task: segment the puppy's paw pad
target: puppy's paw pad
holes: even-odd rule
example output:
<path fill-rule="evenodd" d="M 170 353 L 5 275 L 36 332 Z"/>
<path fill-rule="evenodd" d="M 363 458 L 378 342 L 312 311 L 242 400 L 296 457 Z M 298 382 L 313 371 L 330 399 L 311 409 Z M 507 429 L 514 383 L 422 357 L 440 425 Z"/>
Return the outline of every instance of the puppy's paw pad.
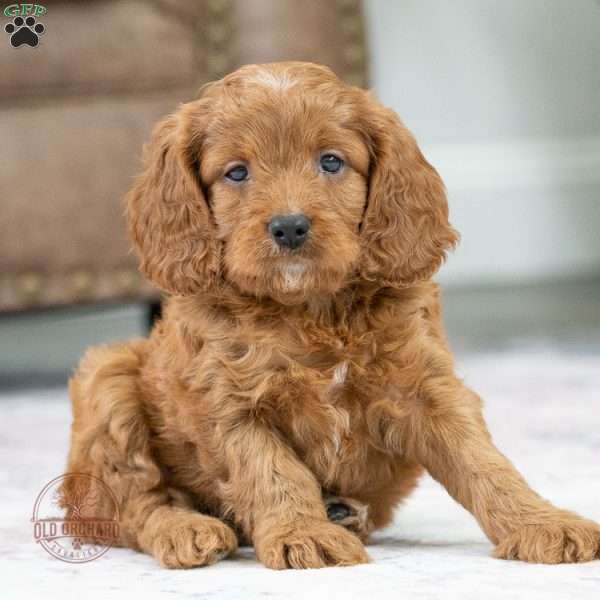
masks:
<path fill-rule="evenodd" d="M 369 562 L 369 557 L 362 543 L 357 537 L 340 526 L 327 522 L 313 525 L 272 532 L 256 546 L 257 554 L 259 558 L 267 567 L 275 569 L 283 569 L 292 568 L 296 569 L 319 568 L 330 566 L 347 566 L 365 563 Z"/>
<path fill-rule="evenodd" d="M 232 529 L 220 520 L 202 515 L 185 515 L 187 516 L 171 520 L 165 524 L 155 539 L 153 545 L 153 553 L 162 565 L 168 568 L 187 568 L 210 565 L 232 553 L 237 547 L 237 538 Z"/>
<path fill-rule="evenodd" d="M 351 498 L 345 498 L 327 495 L 324 500 L 325 506 L 329 520 L 342 526 L 358 535 L 362 540 L 366 539 L 373 528 L 372 523 L 368 515 L 369 506 Z"/>
<path fill-rule="evenodd" d="M 495 549 L 494 555 L 499 558 L 506 559 L 516 559 L 529 562 L 550 564 L 584 562 L 600 558 L 600 526 L 592 521 L 572 518 L 574 519 L 561 519 L 547 524 L 527 525 L 509 535 L 506 539 L 502 540 Z"/>

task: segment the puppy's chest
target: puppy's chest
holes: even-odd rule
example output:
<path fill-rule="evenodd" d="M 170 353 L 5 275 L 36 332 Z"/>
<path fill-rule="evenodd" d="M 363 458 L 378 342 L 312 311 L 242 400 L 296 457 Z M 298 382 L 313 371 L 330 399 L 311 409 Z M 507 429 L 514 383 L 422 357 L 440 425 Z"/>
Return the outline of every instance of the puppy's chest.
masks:
<path fill-rule="evenodd" d="M 356 465 L 358 459 L 365 456 L 373 446 L 369 420 L 373 405 L 385 398 L 393 398 L 396 402 L 398 395 L 393 392 L 395 375 L 394 361 L 382 353 L 375 338 L 366 337 L 359 343 L 346 343 L 341 337 L 329 345 L 314 346 L 309 352 L 288 355 L 278 390 L 272 390 L 277 404 L 272 416 L 278 429 L 282 431 L 300 454 L 309 462 L 322 464 L 324 468 L 347 461 Z"/>
<path fill-rule="evenodd" d="M 351 389 L 356 397 L 367 387 L 384 383 L 382 369 L 378 367 L 379 359 L 376 339 L 366 338 L 360 342 L 348 342 L 342 337 L 331 336 L 326 342 L 312 344 L 300 344 L 279 350 L 283 358 L 283 372 L 285 376 L 287 392 L 291 393 L 301 389 L 304 395 L 321 405 L 337 405 L 348 403 L 348 393 Z M 380 376 L 377 381 L 377 372 Z"/>

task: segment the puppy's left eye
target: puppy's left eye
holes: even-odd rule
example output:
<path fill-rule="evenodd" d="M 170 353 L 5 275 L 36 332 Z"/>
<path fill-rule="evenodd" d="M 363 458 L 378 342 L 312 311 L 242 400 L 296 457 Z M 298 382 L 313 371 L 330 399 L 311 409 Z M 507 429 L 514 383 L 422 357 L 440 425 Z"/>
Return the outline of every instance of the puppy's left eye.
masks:
<path fill-rule="evenodd" d="M 321 156 L 320 161 L 320 167 L 322 171 L 328 173 L 333 174 L 337 173 L 341 170 L 344 165 L 344 161 L 336 155 L 328 153 Z"/>
<path fill-rule="evenodd" d="M 248 169 L 243 165 L 237 165 L 225 172 L 225 178 L 231 181 L 236 182 L 242 182 L 248 178 Z"/>

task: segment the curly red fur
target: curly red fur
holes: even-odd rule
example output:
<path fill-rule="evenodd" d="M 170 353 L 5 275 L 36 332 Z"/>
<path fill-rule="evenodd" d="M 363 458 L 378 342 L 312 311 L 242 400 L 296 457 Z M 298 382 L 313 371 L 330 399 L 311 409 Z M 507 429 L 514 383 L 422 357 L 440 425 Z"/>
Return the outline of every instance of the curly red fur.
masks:
<path fill-rule="evenodd" d="M 120 503 L 121 544 L 152 553 L 166 567 L 207 565 L 234 551 L 238 543 L 252 542 L 261 561 L 273 568 L 349 565 L 368 561 L 363 544 L 371 530 L 388 524 L 395 506 L 412 490 L 425 467 L 476 518 L 501 557 L 552 563 L 597 559 L 600 549 L 600 528 L 594 523 L 557 508 L 537 495 L 493 444 L 482 417 L 479 398 L 456 378 L 442 323 L 439 291 L 430 279 L 458 238 L 450 225 L 443 184 L 399 119 L 368 93 L 340 82 L 327 68 L 303 63 L 248 66 L 205 88 L 198 100 L 183 105 L 156 128 L 146 153 L 145 169 L 128 196 L 128 220 L 144 273 L 171 296 L 150 338 L 89 350 L 71 383 L 74 420 L 68 470 L 93 474 L 111 487 Z M 310 238 L 294 252 L 275 245 L 266 228 L 273 215 L 300 211 L 311 220 Z M 346 163 L 339 174 L 327 175 L 318 169 L 320 153 L 335 151 Z M 244 161 L 251 178 L 237 185 L 223 177 L 232 163 Z M 333 503 L 344 503 L 354 512 L 338 523 L 328 521 L 326 507 Z"/>

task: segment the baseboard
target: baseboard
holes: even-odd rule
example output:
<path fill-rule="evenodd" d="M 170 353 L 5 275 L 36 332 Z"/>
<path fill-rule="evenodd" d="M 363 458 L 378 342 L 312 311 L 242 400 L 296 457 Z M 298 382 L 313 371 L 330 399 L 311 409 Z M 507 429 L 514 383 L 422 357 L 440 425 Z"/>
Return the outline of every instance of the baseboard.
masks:
<path fill-rule="evenodd" d="M 439 171 L 448 189 L 451 220 L 462 236 L 461 244 L 441 273 L 441 281 L 448 285 L 472 285 L 559 278 L 569 274 L 582 274 L 600 270 L 600 136 L 551 140 L 515 140 L 471 143 L 435 144 L 424 148 L 425 156 Z"/>
<path fill-rule="evenodd" d="M 600 184 L 600 136 L 575 138 L 524 140 L 504 140 L 432 144 L 422 147 L 427 159 L 437 168 L 451 192 L 488 189 L 493 190 L 509 189 L 548 188 Z"/>

